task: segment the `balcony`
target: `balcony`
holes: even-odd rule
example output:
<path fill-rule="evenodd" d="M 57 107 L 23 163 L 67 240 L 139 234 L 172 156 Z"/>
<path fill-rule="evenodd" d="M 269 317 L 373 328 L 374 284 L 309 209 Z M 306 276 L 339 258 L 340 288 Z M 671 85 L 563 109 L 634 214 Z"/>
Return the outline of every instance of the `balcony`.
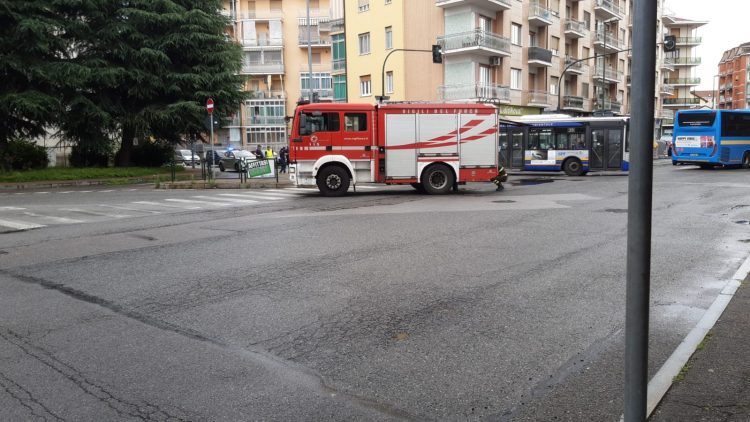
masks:
<path fill-rule="evenodd" d="M 281 99 L 286 99 L 286 95 L 285 91 L 279 90 L 259 90 L 257 91 L 253 91 L 250 93 L 250 97 L 249 101 L 256 100 Z"/>
<path fill-rule="evenodd" d="M 475 30 L 441 36 L 437 40 L 437 44 L 441 45 L 443 54 L 447 56 L 453 54 L 465 53 L 469 52 L 485 56 L 510 56 L 510 39 L 479 29 Z"/>
<path fill-rule="evenodd" d="M 624 12 L 615 1 L 611 0 L 596 0 L 594 7 L 595 15 L 601 18 L 601 20 L 616 19 L 623 19 L 624 16 Z"/>
<path fill-rule="evenodd" d="M 669 78 L 663 80 L 664 83 L 675 86 L 696 86 L 701 84 L 701 78 Z"/>
<path fill-rule="evenodd" d="M 565 20 L 564 32 L 565 36 L 571 38 L 582 38 L 588 33 L 588 29 L 584 23 L 576 20 L 570 19 Z"/>
<path fill-rule="evenodd" d="M 578 75 L 582 74 L 587 68 L 589 66 L 582 61 L 575 63 L 578 59 L 573 57 L 565 57 L 565 65 L 567 68 L 567 73 L 580 74 Z"/>
<path fill-rule="evenodd" d="M 548 67 L 552 65 L 552 51 L 541 47 L 532 46 L 528 48 L 528 63 L 530 67 Z"/>
<path fill-rule="evenodd" d="M 261 75 L 284 74 L 284 62 L 245 62 L 242 66 L 240 73 L 244 75 Z"/>
<path fill-rule="evenodd" d="M 250 11 L 245 11 L 237 14 L 237 20 L 253 20 L 257 21 L 280 20 L 283 18 L 283 14 L 282 10 L 254 10 Z"/>
<path fill-rule="evenodd" d="M 551 104 L 551 97 L 549 93 L 545 91 L 537 91 L 533 90 L 528 92 L 528 105 L 530 106 L 545 107 L 549 107 Z"/>
<path fill-rule="evenodd" d="M 271 38 L 266 34 L 258 34 L 258 39 L 245 39 L 239 40 L 244 50 L 255 50 L 274 49 L 278 50 L 283 48 L 284 46 L 283 38 Z"/>
<path fill-rule="evenodd" d="M 676 37 L 676 45 L 679 46 L 695 46 L 700 45 L 702 41 L 702 37 Z"/>
<path fill-rule="evenodd" d="M 683 57 L 679 58 L 674 58 L 674 65 L 677 66 L 696 66 L 701 64 L 701 58 L 699 57 Z"/>
<path fill-rule="evenodd" d="M 663 95 L 670 96 L 674 95 L 675 89 L 676 88 L 672 85 L 668 84 L 661 84 L 660 87 L 660 95 Z"/>
<path fill-rule="evenodd" d="M 319 100 L 329 101 L 333 101 L 333 88 L 328 88 L 318 89 L 314 89 L 314 93 L 318 95 Z M 309 89 L 301 89 L 301 94 L 300 94 L 303 99 L 308 100 L 309 98 Z"/>
<path fill-rule="evenodd" d="M 594 46 L 602 49 L 606 52 L 613 52 L 625 49 L 625 43 L 617 38 L 614 34 L 609 33 L 602 31 L 597 31 L 595 37 L 594 42 Z"/>
<path fill-rule="evenodd" d="M 664 106 L 672 107 L 691 106 L 695 106 L 700 104 L 700 99 L 692 97 L 693 98 L 681 97 L 676 98 L 666 98 L 662 101 Z"/>
<path fill-rule="evenodd" d="M 331 27 L 330 32 L 333 33 L 344 32 L 345 28 L 345 22 L 343 18 L 339 19 L 335 19 L 330 21 Z"/>
<path fill-rule="evenodd" d="M 343 59 L 334 59 L 332 62 L 333 68 L 332 73 L 336 74 L 345 73 L 346 71 L 346 60 L 345 58 Z"/>
<path fill-rule="evenodd" d="M 585 109 L 584 105 L 585 101 L 584 97 L 575 96 L 571 96 L 565 95 L 562 100 L 562 109 L 569 110 L 584 111 Z"/>
<path fill-rule="evenodd" d="M 512 6 L 511 0 L 436 0 L 436 7 L 448 8 L 460 6 L 480 6 L 485 9 L 496 12 L 507 10 L 511 8 Z"/>
<path fill-rule="evenodd" d="M 332 44 L 332 38 L 329 36 L 323 36 L 316 32 L 318 31 L 311 31 L 310 38 L 310 46 L 313 48 L 330 48 Z M 298 40 L 299 48 L 308 48 L 308 36 L 305 29 L 301 25 Z"/>
<path fill-rule="evenodd" d="M 439 98 L 443 101 L 458 101 L 469 100 L 482 102 L 501 103 L 511 103 L 510 88 L 506 86 L 487 84 L 476 83 L 474 84 L 468 84 L 446 85 L 440 86 L 438 89 Z"/>
<path fill-rule="evenodd" d="M 733 88 L 733 84 L 731 82 L 724 84 L 724 89 L 727 91 L 731 91 Z"/>
<path fill-rule="evenodd" d="M 596 101 L 595 108 L 596 109 L 592 111 L 610 111 L 614 113 L 621 114 L 622 110 L 622 105 L 620 102 L 609 99 L 605 99 L 602 101 L 599 97 Z"/>
<path fill-rule="evenodd" d="M 553 15 L 551 11 L 537 3 L 531 3 L 529 10 L 529 26 L 547 26 L 552 24 Z"/>
<path fill-rule="evenodd" d="M 622 83 L 623 79 L 623 72 L 615 69 L 609 68 L 603 69 L 599 66 L 597 66 L 594 71 L 594 78 L 599 80 L 603 80 L 610 83 Z"/>
<path fill-rule="evenodd" d="M 668 57 L 664 57 L 662 61 L 661 62 L 661 69 L 663 70 L 670 71 L 674 71 L 674 58 Z"/>

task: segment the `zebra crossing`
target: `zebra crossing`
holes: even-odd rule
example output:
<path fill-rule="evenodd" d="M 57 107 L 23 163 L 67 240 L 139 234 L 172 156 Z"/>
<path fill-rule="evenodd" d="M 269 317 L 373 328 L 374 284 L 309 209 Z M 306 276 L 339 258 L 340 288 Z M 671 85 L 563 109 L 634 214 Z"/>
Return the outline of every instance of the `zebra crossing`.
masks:
<path fill-rule="evenodd" d="M 194 191 L 182 196 L 172 194 L 168 191 L 163 192 L 169 196 L 156 199 L 101 203 L 93 202 L 84 204 L 32 205 L 0 206 L 0 233 L 29 230 L 55 225 L 76 224 L 117 220 L 144 216 L 204 210 L 226 209 L 233 207 L 249 207 L 292 200 L 306 194 L 317 192 L 316 188 L 282 188 L 277 189 L 222 191 Z M 56 192 L 29 192 L 25 195 L 49 195 L 70 194 L 74 191 L 58 191 Z M 76 193 L 97 193 L 114 192 L 110 189 L 102 191 L 76 191 Z M 374 189 L 374 186 L 365 186 L 364 189 Z"/>

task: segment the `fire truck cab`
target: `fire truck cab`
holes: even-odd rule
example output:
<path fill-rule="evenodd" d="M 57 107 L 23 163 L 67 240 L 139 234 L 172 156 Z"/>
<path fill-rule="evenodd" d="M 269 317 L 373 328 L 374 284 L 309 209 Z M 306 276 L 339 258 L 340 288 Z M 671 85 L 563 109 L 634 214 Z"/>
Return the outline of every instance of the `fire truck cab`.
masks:
<path fill-rule="evenodd" d="M 323 196 L 341 196 L 358 183 L 409 184 L 429 194 L 445 194 L 468 181 L 488 181 L 497 175 L 498 160 L 497 147 L 497 117 L 493 106 L 478 104 L 387 104 L 383 105 L 326 103 L 299 105 L 295 112 L 290 145 L 290 179 L 298 185 L 317 185 Z"/>

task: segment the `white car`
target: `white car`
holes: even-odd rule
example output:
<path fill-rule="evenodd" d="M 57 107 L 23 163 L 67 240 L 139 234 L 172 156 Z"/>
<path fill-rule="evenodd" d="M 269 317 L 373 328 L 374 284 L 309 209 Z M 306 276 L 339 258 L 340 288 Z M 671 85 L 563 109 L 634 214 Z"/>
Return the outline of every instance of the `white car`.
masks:
<path fill-rule="evenodd" d="M 182 164 L 186 166 L 190 166 L 194 164 L 199 167 L 201 163 L 200 157 L 196 154 L 191 153 L 191 151 L 186 149 L 181 149 L 179 150 L 175 150 L 174 159 L 175 163 Z"/>

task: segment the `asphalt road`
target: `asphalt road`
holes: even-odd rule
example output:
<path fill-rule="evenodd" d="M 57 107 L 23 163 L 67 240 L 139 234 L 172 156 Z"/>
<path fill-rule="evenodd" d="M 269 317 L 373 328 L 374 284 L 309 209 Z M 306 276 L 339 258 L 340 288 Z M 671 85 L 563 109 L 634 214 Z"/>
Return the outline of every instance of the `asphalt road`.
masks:
<path fill-rule="evenodd" d="M 149 186 L 0 195 L 0 321 L 0 405 L 4 420 L 357 420 L 617 420 L 622 413 L 627 177 L 514 176 L 504 192 L 495 192 L 491 184 L 476 184 L 444 197 L 421 196 L 410 188 L 372 186 L 343 198 L 321 198 L 313 191 L 287 189 L 252 191 L 162 191 Z M 702 170 L 661 164 L 655 168 L 649 369 L 652 375 L 701 316 L 750 250 L 750 173 L 743 170 Z"/>

